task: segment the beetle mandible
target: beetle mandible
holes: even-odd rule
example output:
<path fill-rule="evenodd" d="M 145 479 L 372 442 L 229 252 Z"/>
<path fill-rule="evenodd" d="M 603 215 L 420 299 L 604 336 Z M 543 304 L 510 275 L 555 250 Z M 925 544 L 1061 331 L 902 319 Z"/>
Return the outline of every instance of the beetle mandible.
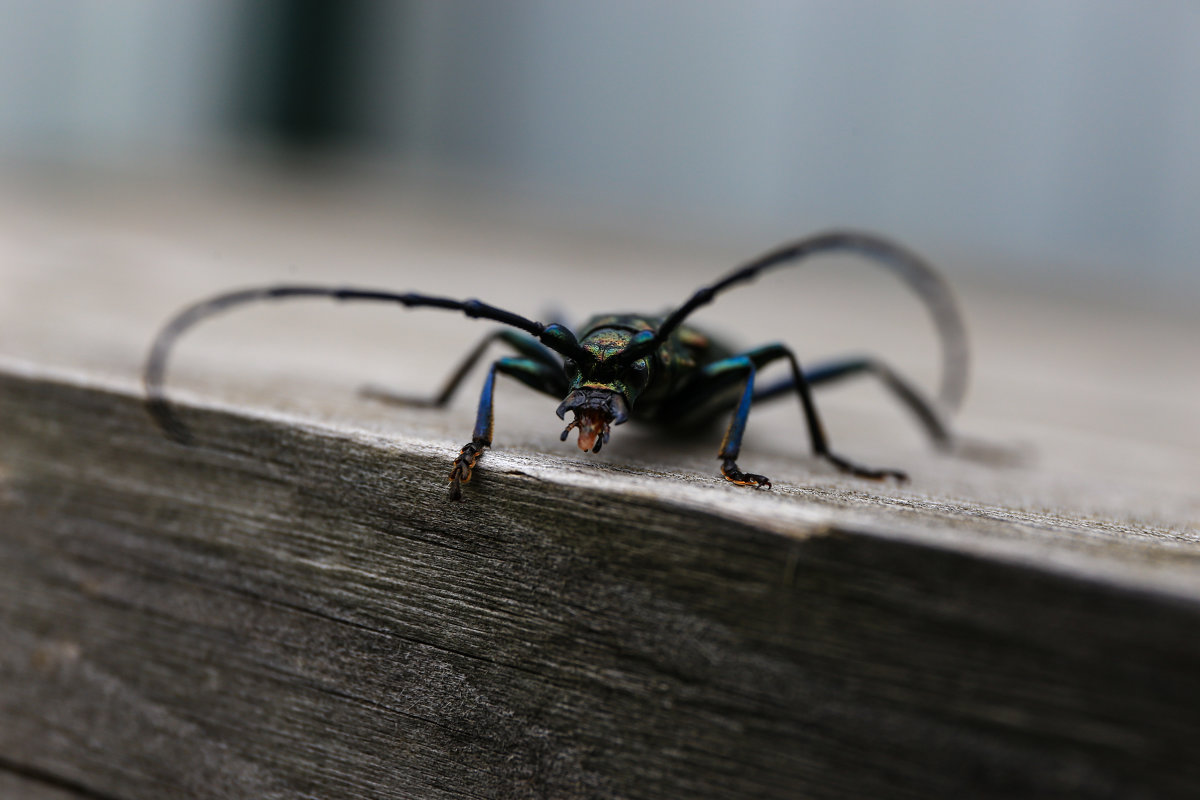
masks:
<path fill-rule="evenodd" d="M 509 375 L 534 390 L 564 398 L 556 409 L 559 417 L 574 413 L 560 439 L 577 429 L 579 448 L 596 453 L 609 441 L 611 427 L 633 418 L 661 425 L 698 425 L 733 410 L 718 456 L 724 478 L 737 485 L 770 488 L 768 477 L 742 471 L 736 462 L 752 404 L 794 392 L 799 398 L 814 454 L 851 475 L 873 479 L 906 477 L 900 470 L 868 468 L 832 452 L 811 395 L 811 387 L 859 374 L 873 374 L 911 412 L 937 447 L 947 447 L 952 439 L 942 411 L 887 365 L 873 358 L 847 358 L 803 369 L 789 347 L 776 343 L 737 353 L 683 321 L 728 288 L 751 280 L 767 269 L 831 252 L 854 252 L 892 270 L 922 298 L 936 324 L 942 345 L 943 367 L 939 398 L 942 409 L 956 411 L 965 392 L 968 360 L 964 325 L 951 291 L 939 275 L 918 255 L 879 236 L 855 231 L 828 231 L 782 245 L 749 262 L 696 293 L 664 317 L 616 313 L 591 319 L 578 336 L 562 324 L 537 322 L 483 302 L 353 288 L 282 285 L 228 292 L 193 304 L 173 317 L 154 340 L 144 371 L 148 411 L 164 432 L 180 442 L 191 442 L 191 433 L 167 405 L 163 389 L 169 350 L 183 332 L 205 318 L 245 303 L 307 297 L 400 303 L 405 306 L 445 309 L 510 326 L 488 335 L 465 359 L 436 398 L 415 401 L 388 395 L 382 399 L 443 407 L 492 341 L 504 342 L 517 353 L 493 362 L 483 385 L 472 437 L 455 458 L 449 476 L 449 498 L 459 500 L 493 434 L 493 391 L 497 374 Z M 756 371 L 775 361 L 787 361 L 791 374 L 772 386 L 755 389 Z"/>

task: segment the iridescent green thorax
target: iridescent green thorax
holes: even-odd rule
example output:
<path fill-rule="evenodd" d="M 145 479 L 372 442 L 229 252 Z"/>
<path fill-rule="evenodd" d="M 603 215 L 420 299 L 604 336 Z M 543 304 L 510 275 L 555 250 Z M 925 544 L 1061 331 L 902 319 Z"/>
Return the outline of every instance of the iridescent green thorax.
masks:
<path fill-rule="evenodd" d="M 634 315 L 607 315 L 589 320 L 584 329 L 580 344 L 602 364 L 614 356 L 625 351 L 634 335 L 640 332 L 654 330 L 657 320 Z"/>
<path fill-rule="evenodd" d="M 619 363 L 618 357 L 627 350 L 630 342 L 638 332 L 653 330 L 654 320 L 632 315 L 610 315 L 589 320 L 579 345 L 594 358 L 594 363 L 583 368 L 577 376 L 573 376 L 572 388 L 587 387 L 607 389 L 622 395 L 631 408 L 638 397 L 653 377 L 655 359 L 639 359 L 631 364 Z"/>

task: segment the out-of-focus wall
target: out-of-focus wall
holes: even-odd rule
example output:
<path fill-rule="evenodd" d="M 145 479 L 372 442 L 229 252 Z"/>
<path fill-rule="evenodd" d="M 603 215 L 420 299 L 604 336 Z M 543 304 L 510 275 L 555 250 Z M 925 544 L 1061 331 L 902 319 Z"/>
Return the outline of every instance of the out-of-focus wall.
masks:
<path fill-rule="evenodd" d="M 196 155 L 207 151 L 228 127 L 229 88 L 235 80 L 238 4 L 229 0 L 207 0 L 203 3 L 151 2 L 147 0 L 0 0 L 0 156 L 6 160 L 84 162 Z"/>
<path fill-rule="evenodd" d="M 1019 0 L 993 4 L 932 1 L 739 2 L 510 0 L 504 3 L 460 2 L 356 3 L 336 56 L 340 85 L 322 87 L 345 122 L 325 144 L 482 175 L 495 186 L 631 224 L 777 238 L 836 223 L 860 226 L 1025 263 L 1032 274 L 1056 269 L 1064 279 L 1105 278 L 1149 290 L 1200 292 L 1200 6 L 1190 1 L 1137 3 Z M 255 124 L 254 105 L 270 93 L 282 57 L 303 58 L 303 49 L 281 47 L 277 32 L 325 3 L 194 2 L 0 0 L 0 154 L 8 159 L 93 159 L 210 154 L 249 140 L 270 146 L 273 127 Z"/>

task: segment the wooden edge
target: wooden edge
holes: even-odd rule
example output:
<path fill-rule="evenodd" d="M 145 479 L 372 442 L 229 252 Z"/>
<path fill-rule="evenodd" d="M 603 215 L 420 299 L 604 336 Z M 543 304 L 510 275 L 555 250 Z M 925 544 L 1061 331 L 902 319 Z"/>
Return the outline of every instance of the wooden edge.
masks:
<path fill-rule="evenodd" d="M 134 392 L 0 372 L 0 655 L 1 761 L 101 796 L 664 797 L 1036 796 L 1190 796 L 1200 789 L 1200 761 L 1191 758 L 1200 730 L 1200 607 L 1188 596 L 1030 558 L 1008 558 L 904 530 L 881 531 L 835 515 L 780 522 L 598 482 L 499 458 L 477 479 L 475 503 L 449 504 L 429 477 L 445 466 L 442 448 L 197 406 L 180 409 L 208 434 L 200 446 L 182 448 L 156 435 Z"/>

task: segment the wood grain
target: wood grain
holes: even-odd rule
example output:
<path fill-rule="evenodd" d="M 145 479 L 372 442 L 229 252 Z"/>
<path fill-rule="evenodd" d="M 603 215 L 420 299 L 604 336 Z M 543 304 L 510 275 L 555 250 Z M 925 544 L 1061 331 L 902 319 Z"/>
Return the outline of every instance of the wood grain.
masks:
<path fill-rule="evenodd" d="M 482 474 L 472 503 L 447 504 L 439 481 L 448 454 L 396 441 L 200 408 L 186 411 L 206 441 L 188 449 L 158 437 L 134 395 L 42 377 L 6 374 L 0 380 L 0 458 L 5 474 L 0 564 L 2 658 L 0 751 L 7 759 L 112 797 L 726 797 L 981 796 L 1184 797 L 1200 788 L 1195 742 L 1200 731 L 1200 609 L 1195 592 L 1165 591 L 1015 562 L 838 519 L 770 525 L 646 494 L 558 482 L 499 464 Z"/>

